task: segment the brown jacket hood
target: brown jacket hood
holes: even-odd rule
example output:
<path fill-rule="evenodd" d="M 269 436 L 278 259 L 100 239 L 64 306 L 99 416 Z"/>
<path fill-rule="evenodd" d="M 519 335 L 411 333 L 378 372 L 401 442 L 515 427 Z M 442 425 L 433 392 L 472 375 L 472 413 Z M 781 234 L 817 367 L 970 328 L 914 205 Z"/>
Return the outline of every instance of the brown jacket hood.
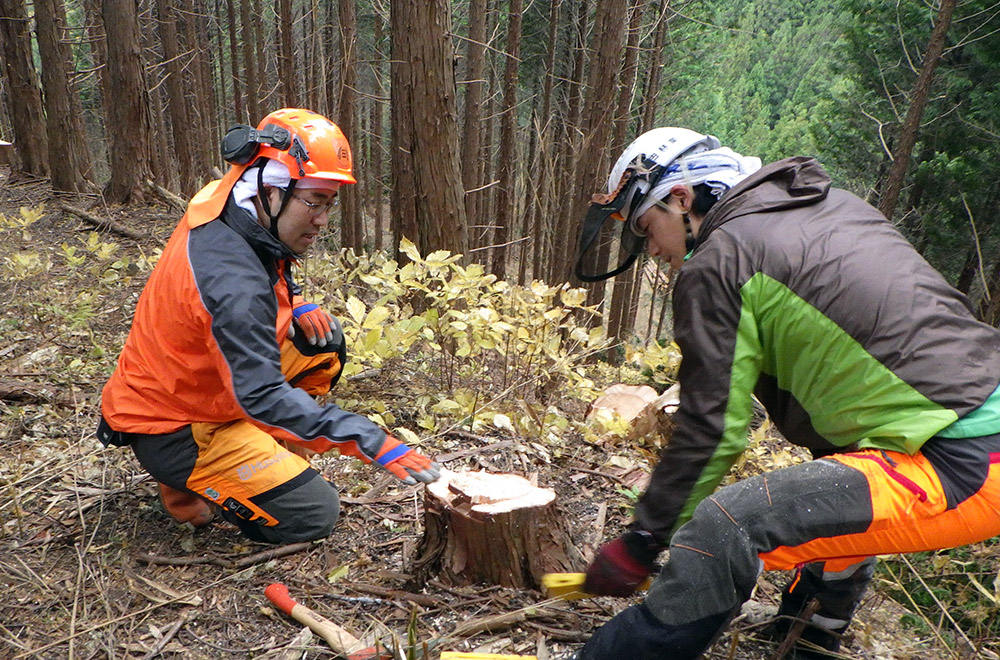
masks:
<path fill-rule="evenodd" d="M 797 156 L 768 164 L 736 185 L 721 198 L 708 213 L 700 229 L 697 244 L 701 244 L 714 229 L 737 217 L 763 212 L 784 210 L 813 204 L 826 198 L 831 187 L 831 179 L 818 161 L 811 157 Z"/>

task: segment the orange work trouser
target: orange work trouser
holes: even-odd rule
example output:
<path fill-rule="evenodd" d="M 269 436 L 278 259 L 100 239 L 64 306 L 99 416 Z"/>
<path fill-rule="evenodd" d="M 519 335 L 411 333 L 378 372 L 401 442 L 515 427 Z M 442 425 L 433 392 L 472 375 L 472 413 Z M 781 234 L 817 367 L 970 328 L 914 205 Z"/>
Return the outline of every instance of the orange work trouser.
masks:
<path fill-rule="evenodd" d="M 158 435 L 129 434 L 134 452 L 142 465 L 159 481 L 173 488 L 192 492 L 220 506 L 225 517 L 239 526 L 246 535 L 256 540 L 275 542 L 291 542 L 327 536 L 339 514 L 339 499 L 334 488 L 309 466 L 306 450 L 281 443 L 265 431 L 246 420 L 233 420 L 220 423 L 196 422 L 173 433 Z M 290 339 L 282 343 L 282 371 L 288 382 L 316 396 L 326 394 L 341 372 L 342 347 L 334 345 L 328 351 L 306 356 Z"/>

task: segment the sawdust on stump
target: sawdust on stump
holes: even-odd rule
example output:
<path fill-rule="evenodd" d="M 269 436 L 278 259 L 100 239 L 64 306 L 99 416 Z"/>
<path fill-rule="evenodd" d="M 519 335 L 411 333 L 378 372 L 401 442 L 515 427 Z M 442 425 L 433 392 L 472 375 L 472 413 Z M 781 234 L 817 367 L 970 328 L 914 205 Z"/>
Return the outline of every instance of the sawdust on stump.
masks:
<path fill-rule="evenodd" d="M 451 585 L 483 583 L 515 588 L 537 588 L 542 575 L 551 572 L 568 572 L 581 565 L 580 554 L 570 539 L 563 516 L 556 505 L 556 496 L 554 490 L 538 487 L 519 475 L 481 472 L 454 472 L 445 469 L 440 479 L 426 487 L 423 534 L 412 571 L 416 584 L 422 586 L 431 576 Z"/>

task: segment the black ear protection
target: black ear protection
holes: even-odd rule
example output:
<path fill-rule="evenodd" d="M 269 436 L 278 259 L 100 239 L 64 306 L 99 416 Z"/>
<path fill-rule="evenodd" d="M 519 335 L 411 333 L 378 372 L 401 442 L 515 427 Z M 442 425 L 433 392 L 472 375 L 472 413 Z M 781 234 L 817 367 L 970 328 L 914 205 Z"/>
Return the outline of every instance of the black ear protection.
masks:
<path fill-rule="evenodd" d="M 228 130 L 221 143 L 221 155 L 226 162 L 237 165 L 243 165 L 251 162 L 256 156 L 262 144 L 266 144 L 282 151 L 287 150 L 293 143 L 291 131 L 273 124 L 268 124 L 260 131 L 249 126 L 240 124 L 235 124 Z M 301 160 L 309 160 L 307 155 Z"/>

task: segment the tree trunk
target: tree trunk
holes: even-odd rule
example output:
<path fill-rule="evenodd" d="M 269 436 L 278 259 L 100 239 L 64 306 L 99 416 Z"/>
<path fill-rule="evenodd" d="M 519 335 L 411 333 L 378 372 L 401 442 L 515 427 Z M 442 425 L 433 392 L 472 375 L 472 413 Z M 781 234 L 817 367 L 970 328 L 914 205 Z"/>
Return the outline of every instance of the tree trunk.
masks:
<path fill-rule="evenodd" d="M 409 41 L 413 38 L 410 15 L 411 5 L 407 0 L 392 0 L 390 13 L 391 57 L 390 63 L 391 93 L 391 222 L 395 260 L 402 265 L 407 257 L 399 250 L 400 242 L 404 237 L 415 243 L 420 240 L 417 222 L 417 186 L 412 146 L 413 134 L 412 119 L 413 103 Z"/>
<path fill-rule="evenodd" d="M 393 0 L 392 5 L 393 12 L 408 3 L 407 15 L 410 20 L 397 31 L 394 17 L 392 35 L 402 43 L 399 60 L 406 65 L 400 69 L 409 75 L 402 82 L 409 87 L 411 113 L 404 119 L 410 122 L 409 144 L 416 190 L 416 217 L 418 232 L 415 242 L 423 255 L 440 248 L 455 253 L 465 252 L 466 243 L 466 221 L 459 156 L 456 87 L 453 64 L 454 50 L 450 36 L 450 6 L 447 0 L 429 0 L 412 4 L 405 0 Z M 401 113 L 401 109 L 393 106 L 393 114 Z M 405 38 L 400 39 L 400 32 L 409 32 Z"/>
<path fill-rule="evenodd" d="M 591 194 L 603 186 L 608 164 L 608 147 L 614 116 L 615 96 L 623 49 L 625 44 L 626 4 L 615 0 L 598 0 L 595 19 L 593 51 L 596 55 L 590 67 L 584 112 L 582 119 L 583 143 L 577 154 L 574 170 L 570 219 L 573 229 L 568 236 L 578 237 L 582 220 Z M 588 305 L 599 305 L 603 301 L 605 288 L 600 282 L 588 290 Z M 602 247 L 595 260 L 586 267 L 589 272 L 602 272 L 601 268 L 608 263 L 607 247 Z"/>
<path fill-rule="evenodd" d="M 360 132 L 355 130 L 356 103 L 357 97 L 356 87 L 357 81 L 356 71 L 357 53 L 357 27 L 355 11 L 355 0 L 339 0 L 339 9 L 341 53 L 342 57 L 340 97 L 338 107 L 337 122 L 349 141 L 357 139 L 357 146 L 360 147 Z M 346 186 L 341 193 L 342 247 L 351 247 L 360 252 L 363 242 L 363 230 L 360 203 L 363 191 L 359 188 L 355 191 L 355 186 Z M 357 153 L 363 153 L 358 148 Z"/>
<path fill-rule="evenodd" d="M 560 170 L 554 173 L 556 180 L 555 199 L 559 200 L 555 219 L 556 225 L 554 236 L 559 242 L 557 249 L 557 257 L 550 261 L 551 273 L 548 279 L 550 283 L 570 282 L 573 278 L 572 274 L 578 240 L 572 233 L 575 221 L 571 216 L 575 203 L 571 196 L 578 193 L 573 183 L 575 155 L 579 153 L 578 140 L 582 99 L 581 89 L 584 82 L 584 69 L 586 65 L 589 0 L 580 0 L 578 10 L 573 27 L 574 38 L 572 71 L 567 86 L 566 112 L 561 134 L 562 149 L 559 158 Z"/>
<path fill-rule="evenodd" d="M 508 249 L 507 243 L 514 235 L 511 226 L 514 221 L 514 190 L 516 174 L 517 118 L 517 91 L 521 33 L 521 16 L 523 12 L 523 0 L 510 0 L 508 14 L 507 52 L 505 66 L 503 108 L 500 123 L 499 185 L 497 191 L 497 211 L 491 271 L 499 279 L 506 279 L 506 272 Z"/>
<path fill-rule="evenodd" d="M 256 43 L 253 32 L 251 13 L 251 0 L 239 0 L 240 6 L 241 38 L 243 45 L 243 59 L 246 82 L 246 102 L 248 121 L 250 125 L 256 126 L 265 113 L 261 112 L 259 96 L 259 85 L 257 76 L 258 66 L 258 59 L 256 55 Z"/>
<path fill-rule="evenodd" d="M 207 18 L 193 0 L 182 0 L 183 19 L 180 23 L 185 27 L 187 47 L 191 52 L 190 67 L 194 94 L 189 94 L 189 117 L 193 122 L 192 129 L 194 136 L 192 144 L 192 152 L 195 159 L 195 176 L 199 186 L 216 161 L 221 138 L 216 111 L 215 92 L 213 82 L 212 50 L 206 27 Z"/>
<path fill-rule="evenodd" d="M 167 105 L 173 148 L 180 180 L 181 191 L 183 195 L 192 195 L 196 189 L 195 159 L 191 142 L 196 137 L 190 128 L 192 124 L 188 112 L 187 89 L 184 79 L 184 69 L 179 50 L 179 36 L 177 28 L 177 14 L 171 0 L 156 0 L 156 7 L 159 18 L 158 25 L 167 73 L 166 79 Z"/>
<path fill-rule="evenodd" d="M 624 64 L 622 71 L 623 82 L 619 89 L 619 93 L 611 143 L 611 149 L 623 149 L 632 115 L 632 107 L 637 80 L 639 45 L 643 0 L 637 0 L 632 7 Z M 629 273 L 623 273 L 616 278 L 612 287 L 612 297 L 607 319 L 608 329 L 608 336 L 615 340 L 615 345 L 609 349 L 607 356 L 610 364 L 619 364 L 619 346 L 626 335 L 622 325 L 623 313 L 631 292 Z"/>
<path fill-rule="evenodd" d="M 486 27 L 486 0 L 470 0 L 468 23 L 468 40 L 466 52 L 466 59 L 463 136 L 462 143 L 462 167 L 466 214 L 470 223 L 478 224 L 481 218 L 476 205 L 483 195 L 482 191 L 470 192 L 479 188 L 483 184 L 477 173 L 481 172 L 482 118 L 482 104 L 484 95 L 485 83 L 482 79 L 484 74 Z"/>
<path fill-rule="evenodd" d="M 241 83 L 238 53 L 238 46 L 237 29 L 234 0 L 226 0 L 230 56 L 230 73 L 234 102 L 234 114 L 237 123 L 246 123 L 249 119 L 245 113 L 244 102 L 244 93 Z"/>
<path fill-rule="evenodd" d="M 668 25 L 667 15 L 671 0 L 662 0 L 655 29 L 654 44 L 647 58 L 647 76 L 642 105 L 642 117 L 639 134 L 655 128 L 656 114 L 658 107 L 661 84 L 661 74 L 664 64 L 662 60 Z"/>
<path fill-rule="evenodd" d="M 39 53 L 42 65 L 42 79 L 48 141 L 49 161 L 52 185 L 55 190 L 71 192 L 83 192 L 91 188 L 92 164 L 82 119 L 83 115 L 80 99 L 70 80 L 69 73 L 72 69 L 72 59 L 68 43 L 63 37 L 62 26 L 66 25 L 65 9 L 61 0 L 35 0 L 34 4 Z"/>
<path fill-rule="evenodd" d="M 278 49 L 278 82 L 280 87 L 279 102 L 283 107 L 297 107 L 298 103 L 295 91 L 295 72 L 292 28 L 293 24 L 292 15 L 292 0 L 277 0 L 278 28 L 279 32 Z"/>
<path fill-rule="evenodd" d="M 917 140 L 921 120 L 936 70 L 941 58 L 957 0 L 941 0 L 940 8 L 927 49 L 923 59 L 923 66 L 915 84 L 910 103 L 893 157 L 893 162 L 881 196 L 879 209 L 887 218 L 892 219 L 907 170 L 912 152 Z"/>
<path fill-rule="evenodd" d="M 108 82 L 104 88 L 115 90 L 115 103 L 108 104 L 113 114 L 105 119 L 107 126 L 112 127 L 109 160 L 111 176 L 104 190 L 105 201 L 122 204 L 146 199 L 143 191 L 145 183 L 151 176 L 149 139 L 151 124 L 139 36 L 135 0 L 102 0 L 102 14 L 107 41 L 107 65 L 104 72 Z"/>
<path fill-rule="evenodd" d="M 374 235 L 374 248 L 377 253 L 384 249 L 383 178 L 382 180 L 384 144 L 382 100 L 384 92 L 382 83 L 384 54 L 382 50 L 383 38 L 383 23 L 381 15 L 376 13 L 374 32 L 374 51 L 371 65 L 374 72 L 374 97 L 371 102 L 370 153 L 368 172 L 366 177 L 370 182 L 373 213 Z"/>
<path fill-rule="evenodd" d="M 43 107 L 39 79 L 32 59 L 29 23 L 23 0 L 0 0 L 0 39 L 7 82 L 9 113 L 13 131 L 13 142 L 17 160 L 14 169 L 39 177 L 48 177 L 48 141 L 43 118 Z"/>
<path fill-rule="evenodd" d="M 529 198 L 529 232 L 533 237 L 532 274 L 535 279 L 546 279 L 549 274 L 548 269 L 542 266 L 552 258 L 553 233 L 551 175 L 554 162 L 552 133 L 554 126 L 551 115 L 552 109 L 552 96 L 555 77 L 555 64 L 558 45 L 558 25 L 561 0 L 552 0 L 550 6 L 545 71 L 542 86 L 540 109 L 534 127 L 537 132 L 538 145 L 536 155 L 534 171 L 528 177 L 537 182 Z"/>
<path fill-rule="evenodd" d="M 566 527 L 566 516 L 557 509 L 554 491 L 537 487 L 518 475 L 477 472 L 457 473 L 446 471 L 440 480 L 428 486 L 425 492 L 424 531 L 414 568 L 415 582 L 419 586 L 432 576 L 452 585 L 489 584 L 512 588 L 538 588 L 542 576 L 547 573 L 571 571 L 582 563 Z"/>

